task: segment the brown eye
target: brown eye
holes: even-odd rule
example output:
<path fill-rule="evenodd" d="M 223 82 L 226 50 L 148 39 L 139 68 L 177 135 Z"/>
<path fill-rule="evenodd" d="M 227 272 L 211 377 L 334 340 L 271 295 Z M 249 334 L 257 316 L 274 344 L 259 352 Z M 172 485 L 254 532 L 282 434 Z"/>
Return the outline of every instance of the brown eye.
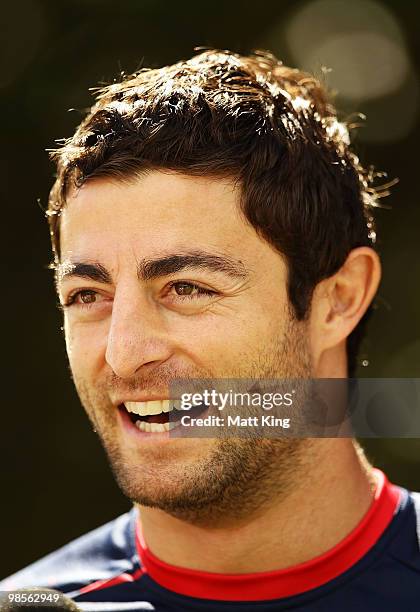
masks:
<path fill-rule="evenodd" d="M 60 308 L 75 308 L 83 310 L 87 310 L 94 306 L 101 306 L 102 303 L 104 306 L 107 301 L 99 294 L 95 291 L 86 289 L 84 290 L 79 290 L 70 295 L 65 303 L 61 304 Z"/>
<path fill-rule="evenodd" d="M 177 294 L 180 295 L 191 295 L 193 292 L 195 288 L 192 284 L 181 282 L 177 283 L 173 285 Z"/>
<path fill-rule="evenodd" d="M 80 292 L 80 298 L 83 303 L 93 303 L 96 299 L 96 293 L 92 291 L 84 291 Z"/>

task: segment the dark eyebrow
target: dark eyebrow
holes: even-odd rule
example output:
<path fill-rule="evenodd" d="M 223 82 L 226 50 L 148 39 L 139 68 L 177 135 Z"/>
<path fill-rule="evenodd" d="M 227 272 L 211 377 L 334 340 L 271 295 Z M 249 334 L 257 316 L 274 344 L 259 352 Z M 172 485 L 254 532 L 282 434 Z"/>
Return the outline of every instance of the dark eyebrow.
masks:
<path fill-rule="evenodd" d="M 91 263 L 87 262 L 74 262 L 66 261 L 55 266 L 54 265 L 56 285 L 58 286 L 63 280 L 76 277 L 79 278 L 83 278 L 107 284 L 112 284 L 112 277 L 106 268 L 102 264 L 94 262 Z"/>
<path fill-rule="evenodd" d="M 173 254 L 153 259 L 143 259 L 137 263 L 137 278 L 145 281 L 169 275 L 187 269 L 196 268 L 220 272 L 237 279 L 244 279 L 248 277 L 248 273 L 243 263 L 226 256 L 222 256 L 202 251 L 192 251 L 179 254 Z M 113 284 L 112 274 L 102 264 L 95 262 L 74 262 L 68 261 L 55 265 L 56 284 L 59 285 L 63 280 L 76 277 L 88 279 L 106 284 Z"/>
<path fill-rule="evenodd" d="M 202 251 L 192 251 L 187 253 L 173 254 L 155 259 L 144 259 L 138 263 L 138 268 L 137 272 L 139 280 L 150 280 L 175 273 L 185 269 L 190 269 L 195 268 L 220 272 L 234 278 L 245 278 L 249 275 L 243 263 L 226 256 L 222 256 Z"/>

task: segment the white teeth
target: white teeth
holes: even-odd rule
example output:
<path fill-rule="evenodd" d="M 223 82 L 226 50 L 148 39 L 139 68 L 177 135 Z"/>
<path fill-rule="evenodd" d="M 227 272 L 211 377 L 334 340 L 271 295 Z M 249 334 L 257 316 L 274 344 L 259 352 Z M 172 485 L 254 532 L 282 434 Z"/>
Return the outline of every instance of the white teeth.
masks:
<path fill-rule="evenodd" d="M 173 429 L 180 424 L 180 421 L 174 422 L 167 422 L 162 424 L 160 423 L 150 423 L 145 421 L 137 420 L 135 424 L 138 429 L 145 432 L 150 433 L 163 433 Z"/>
<path fill-rule="evenodd" d="M 166 399 L 162 400 L 156 400 L 144 402 L 125 402 L 125 407 L 127 411 L 142 417 L 157 415 L 170 412 L 177 408 L 180 400 L 171 400 Z M 141 431 L 148 433 L 162 433 L 170 431 L 179 424 L 179 421 L 175 422 L 156 423 L 144 421 L 139 419 L 135 423 L 136 427 Z"/>
<path fill-rule="evenodd" d="M 150 424 L 144 421 L 138 420 L 135 423 L 136 426 L 139 430 L 144 431 L 150 430 Z"/>
<path fill-rule="evenodd" d="M 174 408 L 174 402 L 167 399 L 163 400 L 156 400 L 144 402 L 125 402 L 125 406 L 128 412 L 134 413 L 140 416 L 157 415 L 161 413 L 166 413 L 172 411 Z"/>

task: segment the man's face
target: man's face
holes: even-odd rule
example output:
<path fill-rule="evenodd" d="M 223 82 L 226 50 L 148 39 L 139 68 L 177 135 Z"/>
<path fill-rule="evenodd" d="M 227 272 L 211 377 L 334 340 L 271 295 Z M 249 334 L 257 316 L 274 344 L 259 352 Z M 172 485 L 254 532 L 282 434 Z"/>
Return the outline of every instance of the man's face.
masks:
<path fill-rule="evenodd" d="M 281 256 L 249 226 L 239 212 L 239 189 L 229 180 L 190 177 L 174 173 L 154 171 L 128 182 L 113 182 L 108 179 L 94 179 L 72 194 L 61 216 L 61 262 L 59 284 L 60 302 L 66 304 L 73 293 L 79 292 L 73 304 L 65 308 L 64 318 L 66 345 L 73 378 L 82 402 L 104 445 L 120 487 L 133 500 L 184 516 L 201 517 L 208 507 L 225 512 L 240 500 L 244 509 L 261 503 L 270 490 L 270 478 L 280 486 L 277 465 L 285 473 L 295 468 L 298 452 L 304 442 L 292 439 L 270 440 L 163 439 L 157 436 L 144 436 L 118 406 L 128 400 L 141 401 L 170 398 L 169 383 L 174 378 L 294 378 L 311 376 L 306 323 L 297 323 L 290 317 L 286 288 L 286 266 Z"/>

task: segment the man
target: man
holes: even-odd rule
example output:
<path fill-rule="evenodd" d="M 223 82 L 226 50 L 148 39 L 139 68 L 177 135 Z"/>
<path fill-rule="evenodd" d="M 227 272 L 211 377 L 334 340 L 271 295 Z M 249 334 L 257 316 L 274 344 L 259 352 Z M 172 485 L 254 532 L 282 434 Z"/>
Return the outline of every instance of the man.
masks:
<path fill-rule="evenodd" d="M 318 81 L 308 75 L 284 66 L 267 52 L 245 57 L 228 52 L 206 51 L 187 61 L 157 70 L 146 70 L 100 91 L 96 104 L 71 138 L 54 155 L 59 167 L 48 210 L 58 294 L 63 308 L 66 345 L 75 385 L 92 425 L 100 436 L 121 489 L 134 503 L 133 510 L 3 581 L 3 590 L 35 585 L 59 589 L 87 610 L 208 610 L 415 611 L 420 593 L 420 557 L 416 532 L 416 495 L 388 483 L 386 477 L 368 464 L 360 448 L 350 438 L 174 438 L 168 435 L 170 382 L 178 378 L 298 379 L 345 378 L 354 373 L 361 331 L 380 280 L 380 261 L 372 246 L 375 239 L 371 210 L 377 196 L 368 175 L 349 148 L 348 134 Z"/>

